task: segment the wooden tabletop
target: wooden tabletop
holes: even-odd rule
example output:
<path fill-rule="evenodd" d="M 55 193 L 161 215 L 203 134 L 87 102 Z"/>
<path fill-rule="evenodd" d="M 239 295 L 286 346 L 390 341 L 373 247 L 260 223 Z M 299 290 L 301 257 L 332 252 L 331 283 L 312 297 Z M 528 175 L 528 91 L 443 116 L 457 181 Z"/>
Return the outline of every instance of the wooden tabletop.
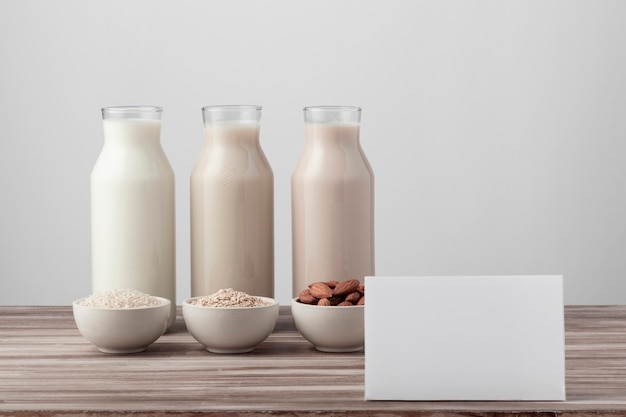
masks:
<path fill-rule="evenodd" d="M 210 354 L 188 334 L 179 311 L 176 323 L 170 332 L 162 337 L 145 352 L 131 355 L 109 355 L 101 353 L 80 335 L 74 323 L 71 307 L 0 307 L 0 416 L 81 416 L 85 417 L 131 415 L 135 417 L 173 415 L 180 417 L 197 417 L 202 415 L 267 416 L 273 415 L 306 416 L 332 415 L 337 416 L 496 416 L 592 415 L 626 416 L 626 306 L 568 306 L 565 313 L 566 335 L 566 402 L 396 402 L 364 400 L 364 356 L 363 352 L 338 354 L 318 352 L 296 332 L 288 307 L 282 307 L 275 332 L 251 353 L 234 355 Z"/>

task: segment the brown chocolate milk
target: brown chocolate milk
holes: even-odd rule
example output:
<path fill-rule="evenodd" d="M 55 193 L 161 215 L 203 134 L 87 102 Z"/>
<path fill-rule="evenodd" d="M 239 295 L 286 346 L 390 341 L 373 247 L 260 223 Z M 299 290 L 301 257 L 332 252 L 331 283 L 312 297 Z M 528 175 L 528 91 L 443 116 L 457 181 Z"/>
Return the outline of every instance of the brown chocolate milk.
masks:
<path fill-rule="evenodd" d="M 362 282 L 365 275 L 374 275 L 374 178 L 372 169 L 360 145 L 358 119 L 354 121 L 324 121 L 320 123 L 308 122 L 305 126 L 305 146 L 292 176 L 292 221 L 293 293 L 294 297 L 311 283 L 316 281 L 358 279 Z M 359 108 L 345 108 L 323 107 L 321 111 L 355 111 Z"/>
<path fill-rule="evenodd" d="M 273 178 L 273 174 L 268 162 L 259 145 L 259 122 L 252 120 L 227 120 L 205 123 L 205 145 L 194 167 L 191 178 L 191 296 L 198 296 L 211 294 L 222 288 L 231 288 L 254 295 L 274 297 Z"/>

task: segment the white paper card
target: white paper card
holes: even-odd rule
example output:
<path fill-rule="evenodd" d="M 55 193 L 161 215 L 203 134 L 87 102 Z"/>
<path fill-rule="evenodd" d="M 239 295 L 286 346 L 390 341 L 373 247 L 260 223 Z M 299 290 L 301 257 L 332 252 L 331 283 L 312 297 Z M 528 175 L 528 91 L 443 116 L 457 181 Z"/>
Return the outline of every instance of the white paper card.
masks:
<path fill-rule="evenodd" d="M 374 276 L 365 278 L 367 298 L 365 309 L 365 400 L 529 400 L 540 401 L 565 400 L 565 383 L 563 281 L 561 276 L 469 276 L 447 277 L 395 277 Z"/>

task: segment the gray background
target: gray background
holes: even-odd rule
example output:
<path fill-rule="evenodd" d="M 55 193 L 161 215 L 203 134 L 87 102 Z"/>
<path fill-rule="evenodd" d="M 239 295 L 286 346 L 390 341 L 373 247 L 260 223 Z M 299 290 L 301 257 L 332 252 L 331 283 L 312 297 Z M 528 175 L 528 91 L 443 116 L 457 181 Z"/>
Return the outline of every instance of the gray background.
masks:
<path fill-rule="evenodd" d="M 164 106 L 162 143 L 177 176 L 177 301 L 189 296 L 189 174 L 203 142 L 200 106 L 212 104 L 263 104 L 261 143 L 275 172 L 276 297 L 287 304 L 291 294 L 290 176 L 303 145 L 302 106 L 318 104 L 354 104 L 363 107 L 362 144 L 376 174 L 376 258 L 378 275 L 564 274 L 566 302 L 570 304 L 626 303 L 626 1 L 399 1 L 275 0 L 164 1 L 2 0 L 0 4 L 0 186 L 1 304 L 66 304 L 90 293 L 89 175 L 103 142 L 100 107 L 114 105 L 147 104 Z"/>

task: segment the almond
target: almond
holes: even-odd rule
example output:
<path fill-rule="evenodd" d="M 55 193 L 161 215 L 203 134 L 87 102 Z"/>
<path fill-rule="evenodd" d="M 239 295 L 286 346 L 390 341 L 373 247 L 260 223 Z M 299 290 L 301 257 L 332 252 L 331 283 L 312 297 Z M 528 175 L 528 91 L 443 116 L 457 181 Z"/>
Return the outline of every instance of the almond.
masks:
<path fill-rule="evenodd" d="M 298 301 L 302 303 L 309 304 L 316 304 L 318 301 L 318 299 L 312 295 L 311 294 L 309 289 L 304 289 L 306 290 L 301 291 L 298 298 Z"/>
<path fill-rule="evenodd" d="M 331 281 L 326 281 L 325 284 L 327 285 L 332 289 L 336 287 L 336 286 L 339 282 L 335 280 L 329 280 Z"/>
<path fill-rule="evenodd" d="M 309 289 L 311 295 L 319 299 L 331 297 L 333 294 L 333 290 L 324 283 L 322 282 L 318 282 L 312 284 Z"/>
<path fill-rule="evenodd" d="M 358 305 L 364 305 L 365 303 L 365 296 L 362 296 L 359 300 L 357 304 Z"/>
<path fill-rule="evenodd" d="M 357 303 L 361 297 L 361 294 L 357 291 L 351 293 L 346 296 L 345 301 L 347 301 L 353 303 Z"/>
<path fill-rule="evenodd" d="M 354 305 L 350 302 L 348 301 L 344 301 L 340 303 L 339 302 L 338 306 L 352 306 Z"/>
<path fill-rule="evenodd" d="M 337 284 L 333 290 L 333 295 L 338 296 L 346 295 L 351 293 L 357 290 L 360 284 L 359 280 L 355 279 L 349 279 L 351 280 L 344 281 Z"/>
<path fill-rule="evenodd" d="M 331 306 L 331 303 L 328 298 L 323 298 L 319 300 L 317 304 L 319 306 Z"/>
<path fill-rule="evenodd" d="M 365 292 L 365 284 L 360 284 L 358 288 L 358 291 L 362 294 L 366 293 Z"/>
<path fill-rule="evenodd" d="M 332 306 L 336 306 L 343 301 L 343 297 L 338 297 L 334 296 L 328 299 L 330 302 Z"/>

